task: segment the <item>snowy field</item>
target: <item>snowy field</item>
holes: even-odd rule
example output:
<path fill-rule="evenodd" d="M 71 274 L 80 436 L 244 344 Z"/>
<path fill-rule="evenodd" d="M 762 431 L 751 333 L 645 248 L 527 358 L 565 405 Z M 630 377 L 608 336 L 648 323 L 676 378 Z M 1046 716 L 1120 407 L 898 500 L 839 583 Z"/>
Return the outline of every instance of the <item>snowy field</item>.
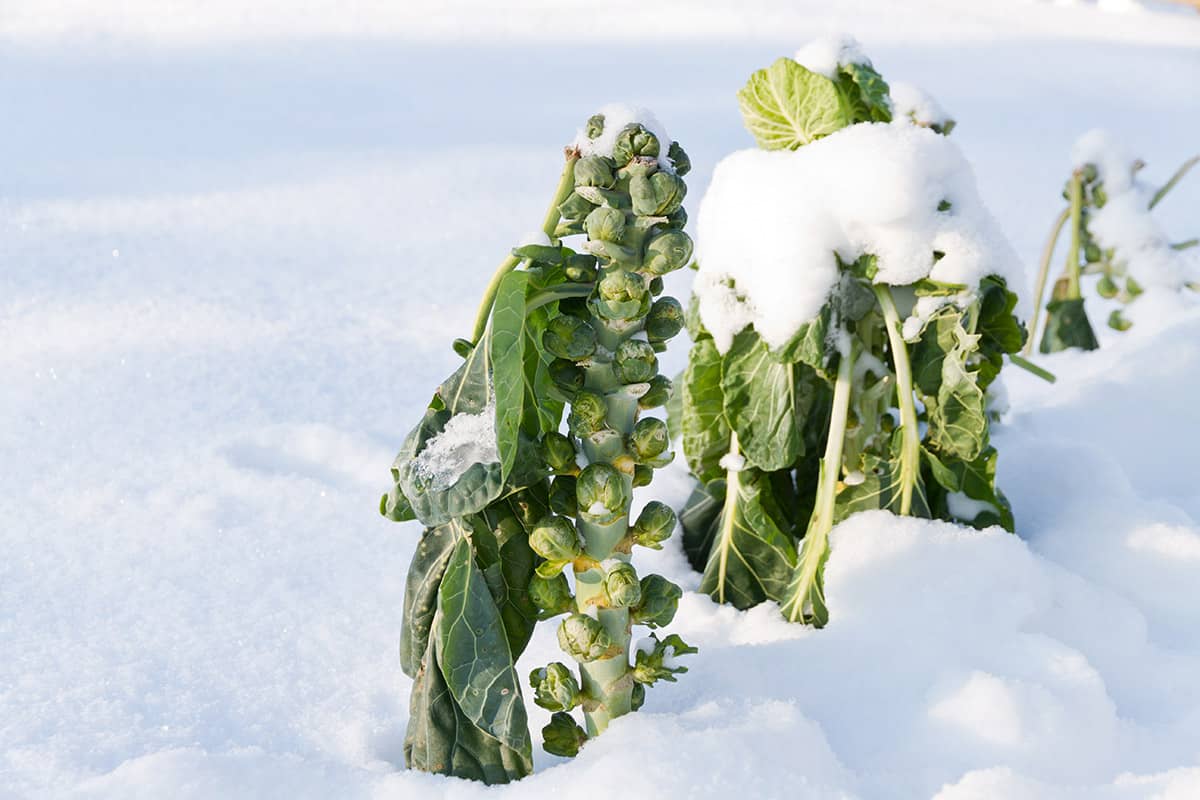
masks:
<path fill-rule="evenodd" d="M 1200 798 L 1200 308 L 1147 304 L 1130 334 L 1102 331 L 1103 350 L 1039 359 L 1060 376 L 1055 387 L 1006 369 L 1012 411 L 996 433 L 1001 485 L 1014 506 L 1019 537 L 871 513 L 838 528 L 827 575 L 831 624 L 821 632 L 785 624 L 772 606 L 741 613 L 689 591 L 672 630 L 702 649 L 679 682 L 655 689 L 641 713 L 620 719 L 570 763 L 537 751 L 535 776 L 498 789 L 403 770 L 408 684 L 396 660 L 404 576 L 420 528 L 386 522 L 376 512 L 395 450 L 455 358 L 449 341 L 468 333 L 480 289 L 508 247 L 537 225 L 560 168 L 560 148 L 595 107 L 616 100 L 652 107 L 692 157 L 692 215 L 718 158 L 750 144 L 733 95 L 753 70 L 832 29 L 855 33 L 884 75 L 925 86 L 960 121 L 953 137 L 975 166 L 980 190 L 1031 273 L 1068 171 L 1070 143 L 1089 127 L 1106 126 L 1148 161 L 1147 178 L 1158 181 L 1200 147 L 1200 17 L 1165 5 L 1129 13 L 1013 0 L 657 2 L 385 3 L 93 2 L 0 0 L 0 18 L 0 704 L 0 798 L 613 798 L 1045 798 Z M 1161 217 L 1180 238 L 1200 234 L 1200 178 L 1167 199 Z M 643 562 L 689 589 L 699 584 L 676 545 Z M 539 627 L 520 674 L 557 656 L 552 625 Z M 681 503 L 689 486 L 675 467 L 654 484 Z M 689 273 L 672 275 L 669 289 L 686 298 Z M 662 372 L 673 375 L 687 351 L 675 346 Z M 528 703 L 534 730 L 550 716 Z"/>

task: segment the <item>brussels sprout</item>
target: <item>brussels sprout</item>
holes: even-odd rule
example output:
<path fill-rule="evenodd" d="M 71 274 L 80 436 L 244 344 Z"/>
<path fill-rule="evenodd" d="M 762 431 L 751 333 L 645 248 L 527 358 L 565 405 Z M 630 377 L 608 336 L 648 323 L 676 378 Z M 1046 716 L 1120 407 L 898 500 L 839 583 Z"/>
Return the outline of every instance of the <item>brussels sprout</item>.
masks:
<path fill-rule="evenodd" d="M 1091 241 L 1084 246 L 1084 255 L 1086 263 L 1095 263 L 1100 261 L 1102 257 L 1102 252 L 1100 247 Z"/>
<path fill-rule="evenodd" d="M 631 711 L 637 711 L 645 704 L 646 691 L 644 685 L 635 682 L 631 692 Z"/>
<path fill-rule="evenodd" d="M 653 549 L 662 549 L 661 543 L 670 537 L 675 529 L 677 520 L 675 512 L 667 505 L 658 501 L 650 501 L 644 508 L 631 528 L 630 535 L 634 543 Z"/>
<path fill-rule="evenodd" d="M 647 486 L 652 482 L 653 474 L 653 468 L 645 465 L 635 465 L 632 480 L 632 487 L 637 488 Z"/>
<path fill-rule="evenodd" d="M 534 700 L 537 705 L 552 712 L 569 711 L 581 701 L 581 691 L 577 680 L 571 670 L 565 665 L 559 662 L 553 662 L 545 667 L 533 670 L 530 676 L 530 684 L 534 691 Z"/>
<path fill-rule="evenodd" d="M 550 562 L 567 562 L 572 561 L 581 554 L 582 550 L 578 532 L 573 524 L 563 516 L 547 515 L 535 525 L 529 536 L 529 547 L 538 555 Z"/>
<path fill-rule="evenodd" d="M 462 338 L 457 338 L 452 344 L 452 348 L 456 354 L 465 359 L 468 357 L 474 348 L 474 344 L 469 340 Z"/>
<path fill-rule="evenodd" d="M 598 286 L 598 293 L 600 298 L 606 301 L 618 303 L 629 301 L 641 301 L 645 296 L 647 289 L 645 280 L 640 274 L 619 268 L 610 268 L 605 270 Z"/>
<path fill-rule="evenodd" d="M 573 435 L 583 439 L 607 428 L 607 417 L 608 409 L 604 398 L 593 392 L 584 390 L 577 393 L 572 404 L 568 420 L 569 429 Z"/>
<path fill-rule="evenodd" d="M 661 575 L 651 574 L 641 579 L 641 601 L 631 612 L 631 622 L 654 628 L 666 626 L 672 621 L 677 611 L 679 601 L 682 596 L 682 589 Z"/>
<path fill-rule="evenodd" d="M 687 175 L 691 168 L 691 164 L 690 159 L 681 146 L 676 142 L 672 142 L 668 151 L 668 157 L 672 163 L 677 175 L 682 176 Z"/>
<path fill-rule="evenodd" d="M 1119 291 L 1119 287 L 1109 274 L 1104 274 L 1099 280 L 1096 285 L 1096 289 L 1099 294 L 1106 299 L 1110 299 L 1116 296 Z"/>
<path fill-rule="evenodd" d="M 552 715 L 550 723 L 543 727 L 542 731 L 543 739 L 543 748 L 547 753 L 564 757 L 575 757 L 588 738 L 585 732 L 567 712 L 557 712 Z"/>
<path fill-rule="evenodd" d="M 669 437 L 666 423 L 661 418 L 647 417 L 638 421 L 628 439 L 630 450 L 637 462 L 657 466 L 653 462 L 669 448 Z"/>
<path fill-rule="evenodd" d="M 693 242 L 685 232 L 678 230 L 668 230 L 652 238 L 647 245 L 643 269 L 653 275 L 664 275 L 685 266 L 693 255 Z"/>
<path fill-rule="evenodd" d="M 528 591 L 530 599 L 539 609 L 538 618 L 544 620 L 569 612 L 572 607 L 573 599 L 566 576 L 561 571 L 552 577 L 544 577 L 535 573 L 529 584 Z"/>
<path fill-rule="evenodd" d="M 629 192 L 632 202 L 632 211 L 639 216 L 666 216 L 680 208 L 687 191 L 685 182 L 677 176 L 667 172 L 657 172 L 647 176 L 636 175 L 630 180 Z"/>
<path fill-rule="evenodd" d="M 637 339 L 626 339 L 618 346 L 613 362 L 615 374 L 621 382 L 627 384 L 648 382 L 658 373 L 658 364 L 656 355 L 648 342 Z"/>
<path fill-rule="evenodd" d="M 588 254 L 573 254 L 568 259 L 563 272 L 570 281 L 584 283 L 595 281 L 597 277 L 597 260 L 595 256 Z"/>
<path fill-rule="evenodd" d="M 559 205 L 559 211 L 562 217 L 567 220 L 583 220 L 597 206 L 577 192 L 573 192 L 565 201 Z"/>
<path fill-rule="evenodd" d="M 688 216 L 686 211 L 682 205 L 681 207 L 667 216 L 667 220 L 666 227 L 679 230 L 683 230 L 687 223 Z"/>
<path fill-rule="evenodd" d="M 1096 181 L 1099 175 L 1098 170 L 1095 164 L 1089 163 L 1083 166 L 1080 174 L 1084 183 L 1091 183 Z"/>
<path fill-rule="evenodd" d="M 603 463 L 588 464 L 577 478 L 576 497 L 579 517 L 587 521 L 599 524 L 610 523 L 625 513 L 629 499 L 629 494 L 624 476 L 613 466 Z"/>
<path fill-rule="evenodd" d="M 607 570 L 604 579 L 604 591 L 610 607 L 615 608 L 623 608 L 637 606 L 642 600 L 641 587 L 636 572 L 630 563 L 619 561 Z"/>
<path fill-rule="evenodd" d="M 598 620 L 585 614 L 575 613 L 565 618 L 560 625 L 558 631 L 558 641 L 561 649 L 578 662 L 584 663 L 610 657 L 621 652 L 608 632 Z"/>
<path fill-rule="evenodd" d="M 613 159 L 617 164 L 622 166 L 627 164 L 634 158 L 639 156 L 656 157 L 660 154 L 660 143 L 656 136 L 645 129 L 641 124 L 631 123 L 624 128 L 617 136 L 613 149 Z"/>
<path fill-rule="evenodd" d="M 615 165 L 611 159 L 601 156 L 586 156 L 578 160 L 575 165 L 574 176 L 576 186 L 589 186 L 603 188 L 610 188 L 616 184 Z"/>
<path fill-rule="evenodd" d="M 593 354 L 596 348 L 596 333 L 588 322 L 577 317 L 559 314 L 550 320 L 542 335 L 542 346 L 553 356 L 579 362 Z"/>
<path fill-rule="evenodd" d="M 1125 331 L 1132 327 L 1133 323 L 1124 317 L 1119 309 L 1111 312 L 1107 323 L 1110 328 L 1119 331 Z"/>
<path fill-rule="evenodd" d="M 635 664 L 632 673 L 634 680 L 639 683 L 650 685 L 659 680 L 676 682 L 676 675 L 688 671 L 687 667 L 678 666 L 675 661 L 678 656 L 696 653 L 698 649 L 690 647 L 676 634 L 672 634 L 661 641 L 652 633 L 649 638 L 639 643 Z"/>
<path fill-rule="evenodd" d="M 1102 184 L 1094 187 L 1092 194 L 1094 203 L 1097 208 L 1103 208 L 1107 201 L 1107 194 Z"/>
<path fill-rule="evenodd" d="M 665 285 L 662 278 L 658 276 L 655 276 L 649 281 L 648 288 L 652 296 L 656 297 L 664 291 Z"/>
<path fill-rule="evenodd" d="M 575 363 L 567 359 L 556 359 L 550 363 L 548 369 L 549 375 L 556 388 L 568 398 L 572 398 L 583 387 L 585 380 L 584 371 Z"/>
<path fill-rule="evenodd" d="M 585 135 L 590 139 L 596 139 L 603 133 L 605 124 L 605 116 L 602 114 L 597 114 L 590 117 L 587 122 L 585 128 Z"/>
<path fill-rule="evenodd" d="M 671 381 L 660 373 L 649 380 L 649 390 L 639 398 L 638 404 L 641 409 L 651 409 L 665 406 L 669 400 L 672 387 Z"/>
<path fill-rule="evenodd" d="M 605 206 L 598 206 L 589 213 L 584 221 L 584 227 L 590 239 L 599 241 L 619 243 L 625 233 L 626 221 L 625 211 Z"/>
<path fill-rule="evenodd" d="M 1126 285 L 1125 290 L 1131 298 L 1135 298 L 1143 294 L 1144 290 L 1136 280 L 1132 276 L 1126 277 Z"/>
<path fill-rule="evenodd" d="M 571 439 L 557 432 L 548 432 L 543 436 L 541 444 L 541 451 L 543 459 L 550 470 L 556 473 L 564 473 L 573 474 L 577 471 L 576 452 L 574 444 Z"/>
<path fill-rule="evenodd" d="M 653 303 L 647 315 L 645 322 L 645 330 L 648 338 L 651 342 L 658 341 L 665 341 L 677 335 L 684 325 L 684 311 L 682 305 L 675 298 L 667 296 L 660 298 Z"/>
<path fill-rule="evenodd" d="M 556 514 L 567 517 L 577 517 L 577 480 L 575 476 L 563 476 L 554 477 L 550 487 L 548 503 L 550 510 Z"/>

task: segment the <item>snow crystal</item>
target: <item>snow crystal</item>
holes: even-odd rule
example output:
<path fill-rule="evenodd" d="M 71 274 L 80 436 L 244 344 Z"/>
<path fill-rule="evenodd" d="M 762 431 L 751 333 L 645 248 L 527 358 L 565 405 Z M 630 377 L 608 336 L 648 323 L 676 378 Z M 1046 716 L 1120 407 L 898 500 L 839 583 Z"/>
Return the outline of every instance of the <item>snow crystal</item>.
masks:
<path fill-rule="evenodd" d="M 740 453 L 730 452 L 722 456 L 719 461 L 719 465 L 723 470 L 737 472 L 743 470 L 746 462 L 745 458 Z"/>
<path fill-rule="evenodd" d="M 871 62 L 863 52 L 859 43 L 854 37 L 846 34 L 836 34 L 812 40 L 795 52 L 794 60 L 807 69 L 835 80 L 840 67 L 849 64 L 861 64 L 870 66 Z"/>
<path fill-rule="evenodd" d="M 457 414 L 451 417 L 440 434 L 429 440 L 414 461 L 418 473 L 431 483 L 433 489 L 438 490 L 450 487 L 474 464 L 488 464 L 498 462 L 499 458 L 495 429 L 495 407 L 493 399 L 481 412 L 474 414 Z"/>
<path fill-rule="evenodd" d="M 878 259 L 877 284 L 907 285 L 923 277 L 972 286 L 989 274 L 1002 275 L 1012 287 L 1025 285 L 1020 262 L 978 195 L 972 170 L 952 141 L 925 128 L 860 123 L 794 151 L 743 150 L 726 157 L 717 166 L 699 212 L 698 237 L 699 272 L 695 281 L 701 317 L 720 351 L 727 351 L 734 335 L 750 323 L 770 346 L 779 347 L 819 311 L 838 279 L 837 256 L 846 264 L 869 252 Z M 943 200 L 952 204 L 948 211 L 936 210 Z M 945 253 L 935 264 L 933 251 Z"/>
<path fill-rule="evenodd" d="M 675 650 L 673 646 L 668 645 L 663 648 L 662 666 L 667 669 L 672 669 L 679 668 L 680 664 L 675 656 Z"/>
<path fill-rule="evenodd" d="M 898 124 L 914 123 L 920 125 L 929 126 L 933 125 L 944 126 L 953 119 L 934 98 L 921 88 L 907 82 L 898 81 L 889 83 L 889 93 L 892 101 L 894 122 Z"/>
<path fill-rule="evenodd" d="M 621 131 L 630 124 L 640 124 L 659 139 L 660 147 L 658 162 L 661 169 L 674 172 L 674 166 L 668 155 L 672 141 L 665 127 L 649 109 L 621 104 L 608 104 L 595 113 L 604 117 L 604 124 L 602 133 L 594 139 L 589 139 L 584 129 L 579 129 L 573 144 L 583 156 L 598 155 L 611 158 L 616 140 Z"/>

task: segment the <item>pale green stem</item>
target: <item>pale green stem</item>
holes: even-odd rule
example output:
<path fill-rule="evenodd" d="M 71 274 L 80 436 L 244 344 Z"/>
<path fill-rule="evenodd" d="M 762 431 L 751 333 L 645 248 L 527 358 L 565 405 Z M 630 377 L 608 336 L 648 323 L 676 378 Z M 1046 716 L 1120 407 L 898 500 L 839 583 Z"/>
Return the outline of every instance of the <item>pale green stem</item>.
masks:
<path fill-rule="evenodd" d="M 1155 194 L 1152 198 L 1148 206 L 1151 210 L 1162 200 L 1187 173 L 1196 163 L 1200 162 L 1200 156 L 1193 156 L 1182 164 L 1171 177 Z"/>
<path fill-rule="evenodd" d="M 1071 226 L 1070 241 L 1065 268 L 1065 273 L 1068 283 L 1067 297 L 1072 300 L 1081 298 L 1080 277 L 1080 230 L 1081 226 L 1083 201 L 1082 192 L 1082 176 L 1077 170 L 1072 176 L 1069 186 L 1070 208 L 1070 222 Z"/>
<path fill-rule="evenodd" d="M 718 595 L 717 599 L 718 603 L 726 603 L 725 592 L 728 556 L 732 546 L 732 539 L 734 528 L 735 515 L 732 510 L 733 506 L 737 501 L 740 489 L 740 483 L 739 470 L 728 469 L 726 475 L 725 512 L 722 516 L 720 539 L 716 546 L 719 548 L 718 577 L 717 587 Z M 730 448 L 729 453 L 732 457 L 740 455 L 738 441 L 736 432 L 731 432 Z"/>
<path fill-rule="evenodd" d="M 471 339 L 472 343 L 478 343 L 485 331 L 498 288 L 504 277 L 521 263 L 521 259 L 511 254 L 498 266 L 486 288 L 476 315 Z M 542 230 L 548 238 L 554 242 L 556 229 L 561 218 L 559 207 L 570 195 L 574 187 L 574 166 L 579 157 L 577 152 L 571 151 L 567 155 L 565 165 L 556 192 L 543 221 Z"/>
<path fill-rule="evenodd" d="M 902 445 L 900 470 L 901 490 L 900 515 L 911 515 L 913 493 L 919 476 L 920 452 L 920 438 L 912 379 L 912 373 L 906 344 L 902 336 L 902 326 L 889 286 L 876 284 L 873 288 L 882 310 L 897 380 L 897 402 L 901 420 Z"/>
<path fill-rule="evenodd" d="M 1033 349 L 1042 309 L 1042 301 L 1053 255 L 1062 230 L 1070 215 L 1070 208 L 1062 211 L 1056 220 L 1049 237 L 1043 249 L 1035 291 L 1033 313 L 1023 354 L 1029 356 Z"/>

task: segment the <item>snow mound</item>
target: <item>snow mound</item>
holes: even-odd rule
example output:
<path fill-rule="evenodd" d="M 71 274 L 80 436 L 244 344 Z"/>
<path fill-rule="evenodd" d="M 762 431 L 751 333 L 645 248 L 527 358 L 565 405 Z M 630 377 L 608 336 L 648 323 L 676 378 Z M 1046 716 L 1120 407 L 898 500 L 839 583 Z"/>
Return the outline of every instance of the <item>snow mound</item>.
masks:
<path fill-rule="evenodd" d="M 848 34 L 837 34 L 815 39 L 802 46 L 794 55 L 794 60 L 807 69 L 831 79 L 836 79 L 840 67 L 852 64 L 872 65 L 870 59 L 866 56 L 857 40 Z"/>

